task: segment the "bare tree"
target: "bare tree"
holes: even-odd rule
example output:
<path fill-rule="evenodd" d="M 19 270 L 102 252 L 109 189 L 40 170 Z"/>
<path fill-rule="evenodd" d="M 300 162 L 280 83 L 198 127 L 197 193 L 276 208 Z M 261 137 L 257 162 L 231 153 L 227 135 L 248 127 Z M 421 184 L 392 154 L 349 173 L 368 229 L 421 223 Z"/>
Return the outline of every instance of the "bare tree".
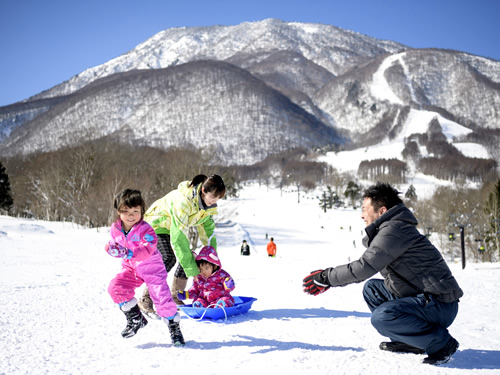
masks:
<path fill-rule="evenodd" d="M 484 204 L 484 211 L 486 224 L 484 229 L 485 231 L 485 236 L 484 240 L 489 250 L 490 248 L 500 260 L 500 178 L 494 185 L 488 188 L 489 192 L 488 197 Z"/>

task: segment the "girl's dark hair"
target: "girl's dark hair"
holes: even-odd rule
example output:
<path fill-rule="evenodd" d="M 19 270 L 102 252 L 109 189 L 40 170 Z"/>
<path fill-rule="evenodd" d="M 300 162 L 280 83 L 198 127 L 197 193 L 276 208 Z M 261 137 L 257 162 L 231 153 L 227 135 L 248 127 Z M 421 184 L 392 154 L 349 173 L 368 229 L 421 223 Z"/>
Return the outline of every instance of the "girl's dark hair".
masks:
<path fill-rule="evenodd" d="M 143 217 L 146 205 L 144 199 L 143 199 L 140 191 L 131 189 L 125 189 L 116 196 L 114 202 L 114 207 L 118 212 L 124 207 L 133 208 L 131 207 L 141 206 L 141 213 Z"/>
<path fill-rule="evenodd" d="M 226 190 L 223 179 L 218 175 L 214 174 L 209 177 L 205 175 L 201 174 L 194 177 L 191 182 L 189 186 L 196 186 L 201 183 L 203 188 L 206 193 L 212 193 L 215 197 L 219 198 L 223 198 Z"/>
<path fill-rule="evenodd" d="M 204 259 L 199 259 L 201 260 L 196 260 L 196 263 L 199 268 L 201 265 L 208 264 L 212 265 L 213 269 L 213 272 L 216 272 L 219 268 L 219 266 Z"/>
<path fill-rule="evenodd" d="M 363 198 L 370 198 L 374 209 L 377 210 L 385 206 L 388 210 L 393 207 L 403 202 L 398 196 L 400 193 L 394 188 L 390 184 L 381 182 L 377 182 L 376 184 L 371 186 L 364 191 Z"/>

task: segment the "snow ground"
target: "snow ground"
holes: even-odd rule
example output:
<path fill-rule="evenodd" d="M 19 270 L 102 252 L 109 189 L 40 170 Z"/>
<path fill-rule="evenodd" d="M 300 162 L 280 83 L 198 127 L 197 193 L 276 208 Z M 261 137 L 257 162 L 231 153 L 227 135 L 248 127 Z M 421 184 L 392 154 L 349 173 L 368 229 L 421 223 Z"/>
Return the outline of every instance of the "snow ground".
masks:
<path fill-rule="evenodd" d="M 499 287 L 500 264 L 468 264 L 463 271 L 460 264 L 449 264 L 464 293 L 458 316 L 449 331 L 460 343 L 460 348 L 449 363 L 439 367 L 422 365 L 423 355 L 395 354 L 379 351 L 378 344 L 384 340 L 370 324 L 370 314 L 361 295 L 363 283 L 332 289 L 317 297 L 304 294 L 301 287 L 303 277 L 313 270 L 345 263 L 361 254 L 362 223 L 359 210 L 343 209 L 322 212 L 314 198 L 302 196 L 299 205 L 296 192 L 287 192 L 251 185 L 244 188 L 239 198 L 221 201 L 220 222 L 217 228 L 220 255 L 224 268 L 237 280 L 234 295 L 254 297 L 258 299 L 247 314 L 232 317 L 225 321 L 194 321 L 184 315 L 181 324 L 186 343 L 184 348 L 176 348 L 171 345 L 167 326 L 159 321 L 152 321 L 133 338 L 123 339 L 120 334 L 126 320 L 107 293 L 108 283 L 120 269 L 120 261 L 108 256 L 102 249 L 109 236 L 108 229 L 83 229 L 67 223 L 36 221 L 0 216 L 0 299 L 4 302 L 0 318 L 0 374 L 163 374 L 167 373 L 240 374 L 256 373 L 319 374 L 500 374 L 500 322 L 497 317 L 500 309 Z M 268 258 L 265 250 L 266 234 L 275 238 L 278 249 L 277 258 Z M 251 257 L 240 257 L 239 248 L 244 237 L 251 244 Z"/>

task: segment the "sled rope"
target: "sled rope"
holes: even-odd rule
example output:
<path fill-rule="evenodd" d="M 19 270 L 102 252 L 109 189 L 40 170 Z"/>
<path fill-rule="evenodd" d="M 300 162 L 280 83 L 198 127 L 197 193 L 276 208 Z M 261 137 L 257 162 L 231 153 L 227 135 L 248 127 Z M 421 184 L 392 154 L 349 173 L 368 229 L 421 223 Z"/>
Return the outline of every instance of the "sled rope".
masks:
<path fill-rule="evenodd" d="M 206 313 L 211 306 L 216 306 L 216 304 L 211 304 L 205 308 L 204 307 L 204 311 L 201 317 L 199 318 L 194 318 L 192 317 L 187 314 L 185 314 L 188 318 L 194 320 L 198 321 L 203 319 Z M 221 307 L 224 313 L 225 317 L 224 321 L 227 321 L 227 314 L 225 309 L 222 305 Z"/>

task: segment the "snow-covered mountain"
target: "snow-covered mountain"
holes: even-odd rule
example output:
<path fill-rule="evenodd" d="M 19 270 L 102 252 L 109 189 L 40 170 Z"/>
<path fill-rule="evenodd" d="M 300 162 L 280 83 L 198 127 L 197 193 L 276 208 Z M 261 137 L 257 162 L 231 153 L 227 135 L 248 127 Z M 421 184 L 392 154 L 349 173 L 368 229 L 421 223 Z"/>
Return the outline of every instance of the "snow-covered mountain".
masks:
<path fill-rule="evenodd" d="M 252 164 L 275 152 L 299 146 L 308 148 L 353 142 L 366 146 L 394 139 L 408 123 L 409 112 L 422 111 L 435 115 L 419 117 L 455 122 L 475 135 L 475 142 L 486 143 L 488 157 L 498 160 L 498 131 L 500 127 L 500 62 L 456 51 L 428 49 L 412 49 L 392 41 L 384 41 L 329 25 L 297 23 L 269 19 L 262 21 L 237 25 L 168 29 L 157 34 L 127 53 L 84 72 L 23 102 L 0 108 L 0 156 L 56 149 L 64 146 L 107 137 L 130 143 L 165 148 L 176 146 L 192 146 L 209 150 L 225 164 Z M 449 140 L 464 142 L 469 138 Z"/>
<path fill-rule="evenodd" d="M 290 147 L 311 147 L 340 141 L 333 128 L 327 126 L 283 95 L 242 69 L 228 63 L 213 61 L 197 61 L 165 69 L 137 70 L 113 75 L 91 83 L 36 119 L 18 128 L 5 142 L 5 150 L 27 153 L 33 150 L 54 150 L 61 145 L 75 143 L 79 140 L 107 137 L 114 140 L 163 148 L 192 145 L 197 148 L 210 147 L 213 156 L 225 161 L 242 164 L 263 159 L 271 151 L 278 152 Z M 45 137 L 39 134 L 51 135 Z"/>
<path fill-rule="evenodd" d="M 356 65 L 361 64 L 380 54 L 396 52 L 405 49 L 403 45 L 389 41 L 384 41 L 329 25 L 294 23 L 289 23 L 274 19 L 268 19 L 260 22 L 244 23 L 235 26 L 185 27 L 168 29 L 158 33 L 127 53 L 101 65 L 89 69 L 61 84 L 35 97 L 52 97 L 70 94 L 96 80 L 116 73 L 137 69 L 159 69 L 199 60 L 217 60 L 231 62 L 246 69 L 264 62 L 280 51 L 294 52 L 336 75 L 342 74 Z"/>
<path fill-rule="evenodd" d="M 395 114 L 406 106 L 416 109 L 431 109 L 436 112 L 445 111 L 448 118 L 454 120 L 471 129 L 500 129 L 500 62 L 449 50 L 415 49 L 380 57 L 359 68 L 351 70 L 347 73 L 334 79 L 317 92 L 313 99 L 316 104 L 335 121 L 337 128 L 349 130 L 355 136 L 365 134 L 378 124 L 388 122 L 388 131 L 394 123 Z"/>

